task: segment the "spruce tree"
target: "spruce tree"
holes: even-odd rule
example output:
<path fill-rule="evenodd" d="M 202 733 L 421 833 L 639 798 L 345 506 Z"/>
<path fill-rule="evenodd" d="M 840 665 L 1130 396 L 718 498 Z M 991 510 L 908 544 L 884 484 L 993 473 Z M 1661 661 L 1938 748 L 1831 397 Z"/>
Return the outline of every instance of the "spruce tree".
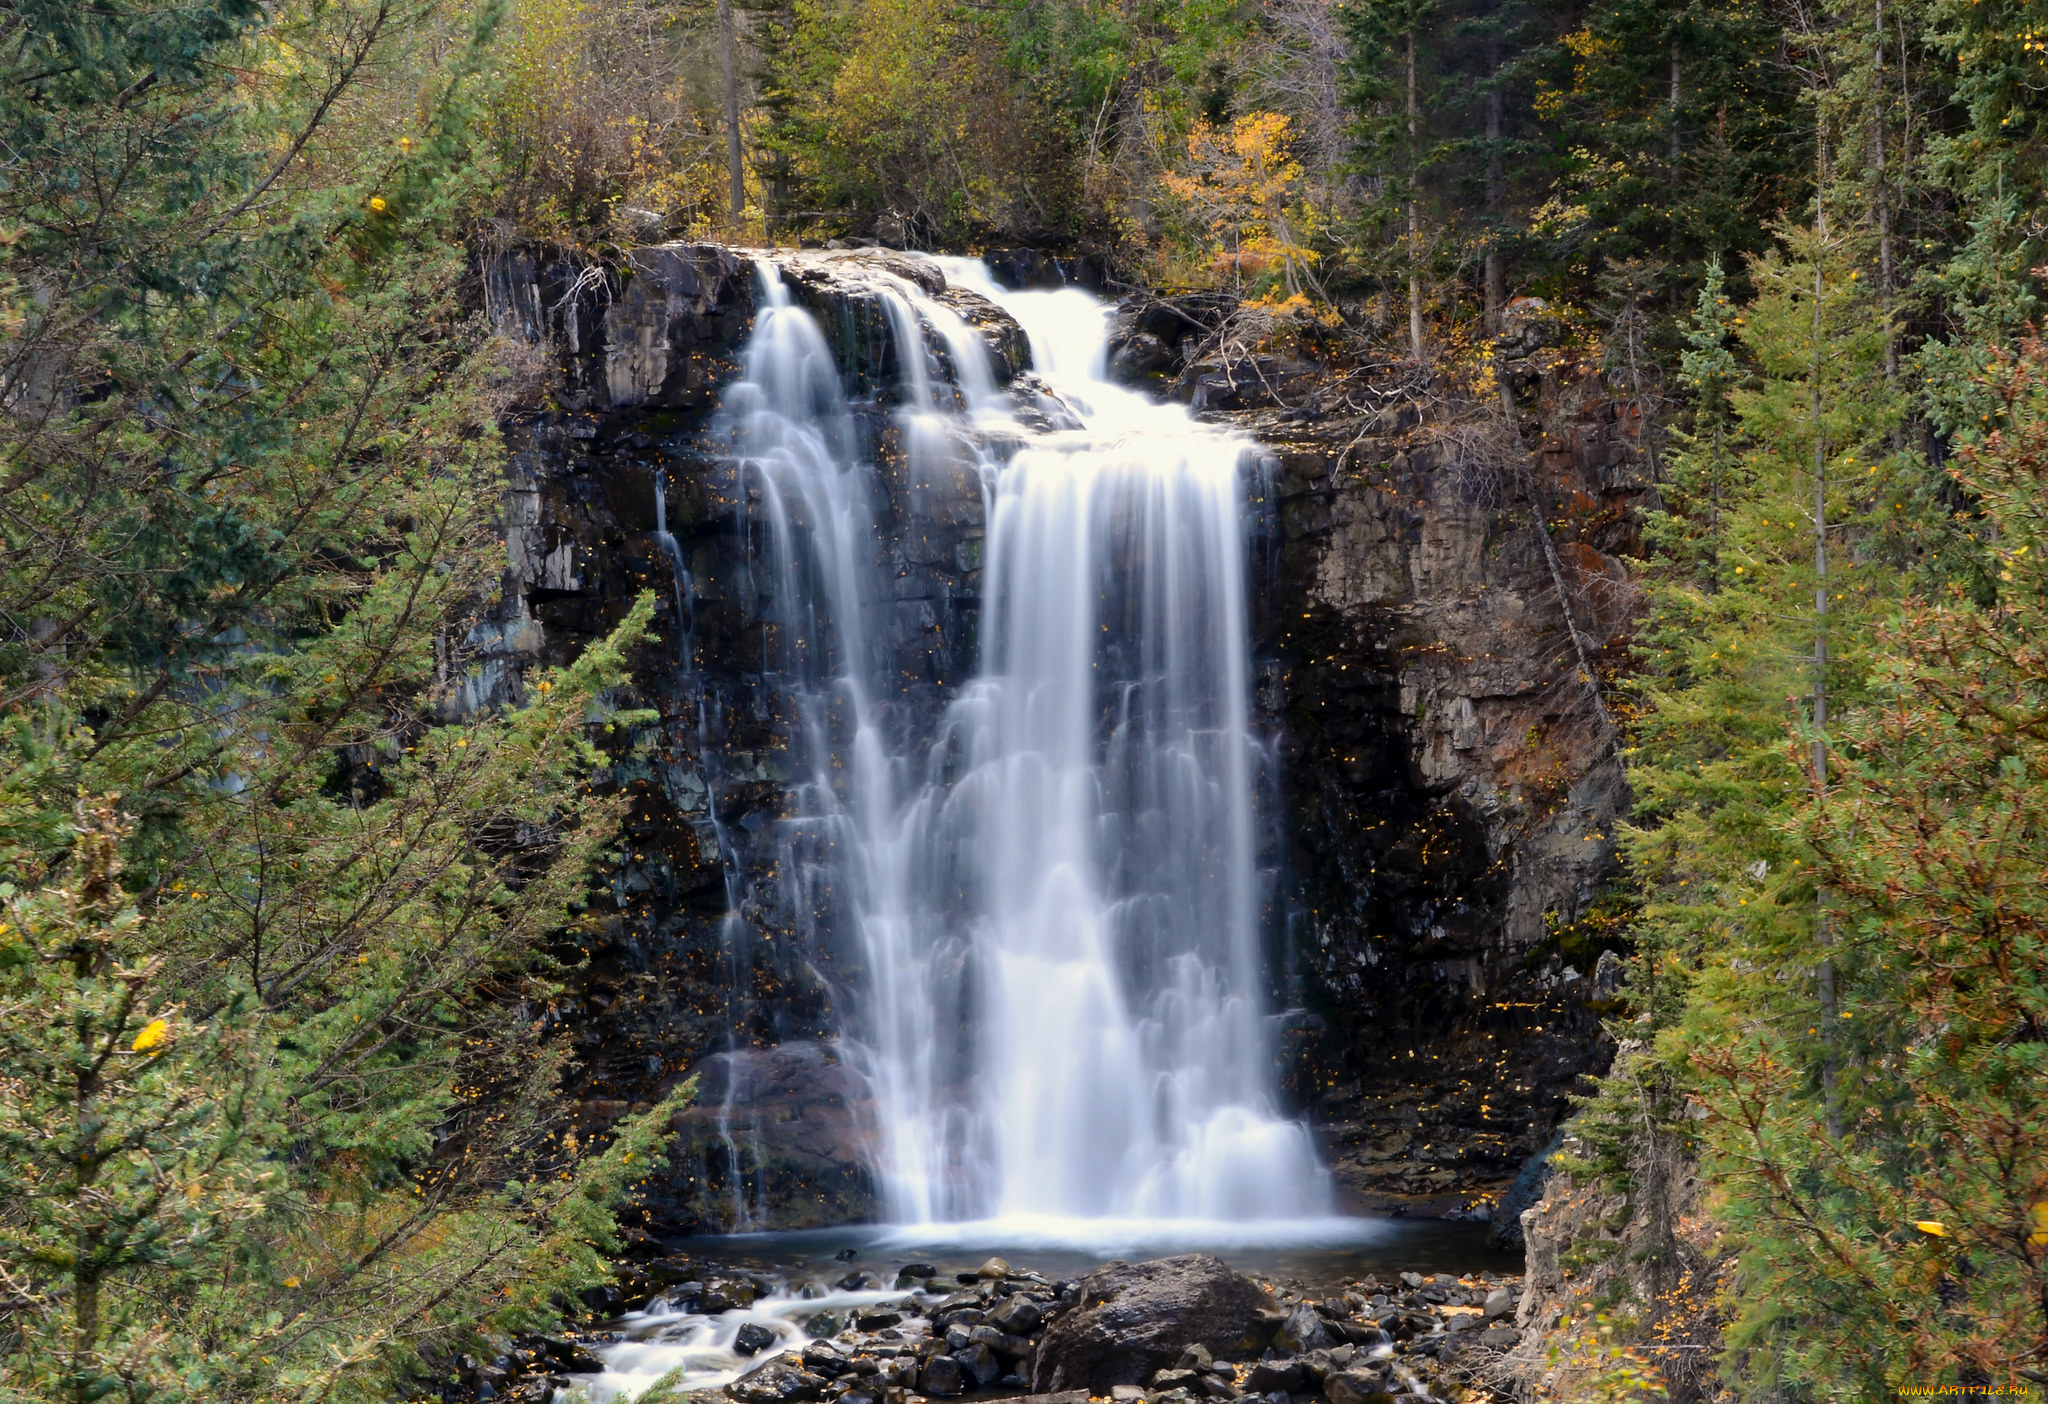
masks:
<path fill-rule="evenodd" d="M 591 865 L 612 839 L 617 806 L 588 787 L 609 705 L 647 604 L 570 668 L 508 677 L 504 706 L 480 710 L 477 649 L 501 569 L 493 515 L 500 484 L 489 333 L 460 295 L 470 265 L 458 232 L 487 175 L 469 157 L 496 12 L 421 4 L 124 3 L 20 6 L 0 48 L 0 125 L 17 157 L 0 198 L 6 334 L 0 348 L 0 826 L 0 1233 L 1 1393 L 35 1399 L 385 1397 L 425 1344 L 454 1345 L 487 1321 L 551 1321 L 556 1297 L 601 1277 L 610 1198 L 647 1159 L 655 1120 L 595 1160 L 559 1140 L 554 1091 L 564 1052 L 544 1042 L 522 1002 L 549 998 L 548 942 L 574 929 Z"/>

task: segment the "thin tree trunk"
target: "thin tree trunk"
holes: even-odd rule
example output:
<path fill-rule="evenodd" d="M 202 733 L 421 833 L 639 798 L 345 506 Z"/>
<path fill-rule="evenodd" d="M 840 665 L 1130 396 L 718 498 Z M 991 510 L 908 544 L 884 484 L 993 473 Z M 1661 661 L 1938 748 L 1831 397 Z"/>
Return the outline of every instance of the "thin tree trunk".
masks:
<path fill-rule="evenodd" d="M 1885 328 L 1885 369 L 1888 382 L 1895 382 L 1898 374 L 1898 342 L 1892 326 L 1895 283 L 1892 212 L 1888 179 L 1885 107 L 1885 45 L 1883 0 L 1874 0 L 1875 16 L 1872 87 L 1873 95 L 1872 128 L 1874 152 L 1874 182 L 1873 199 L 1879 242 L 1880 287 Z"/>
<path fill-rule="evenodd" d="M 717 0 L 717 19 L 720 30 L 721 65 L 724 94 L 730 213 L 735 222 L 742 218 L 745 210 L 745 190 L 737 65 L 737 44 L 736 23 L 731 0 Z"/>
<path fill-rule="evenodd" d="M 1811 413 L 1813 434 L 1815 609 L 1813 648 L 1811 768 L 1816 798 L 1823 798 L 1829 781 L 1826 743 L 1828 640 L 1827 444 L 1824 430 L 1822 377 L 1825 363 L 1823 300 L 1826 244 L 1826 136 L 1822 125 L 1817 145 L 1816 236 L 1813 296 Z M 1834 1050 L 1837 1017 L 1836 972 L 1831 953 L 1832 939 L 1825 884 L 1816 888 L 1816 938 L 1822 954 L 1816 973 L 1822 1020 L 1822 1087 L 1828 1135 L 1839 1141 L 1843 1131 L 1838 1091 L 1838 1067 Z"/>
<path fill-rule="evenodd" d="M 1491 81 L 1486 97 L 1485 113 L 1487 156 L 1485 175 L 1485 204 L 1490 224 L 1498 220 L 1503 192 L 1503 166 L 1501 148 L 1503 125 L 1503 98 L 1499 89 L 1500 43 L 1498 33 L 1489 34 L 1487 45 L 1488 70 Z M 1504 267 L 1499 248 L 1499 231 L 1497 226 L 1489 230 L 1488 243 L 1484 258 L 1485 327 L 1489 334 L 1497 335 L 1501 332 L 1505 293 Z"/>
<path fill-rule="evenodd" d="M 1668 99 L 1670 116 L 1669 159 L 1674 179 L 1677 174 L 1682 152 L 1680 125 L 1681 87 L 1680 46 L 1675 38 L 1671 43 L 1669 55 L 1669 95 Z"/>
<path fill-rule="evenodd" d="M 1420 134 L 1417 76 L 1417 36 L 1412 26 L 1406 35 L 1406 106 L 1409 148 L 1409 172 L 1407 210 L 1408 253 L 1410 264 L 1408 284 L 1410 330 L 1412 356 L 1419 364 L 1424 358 L 1423 302 L 1420 263 L 1420 234 L 1418 198 Z"/>

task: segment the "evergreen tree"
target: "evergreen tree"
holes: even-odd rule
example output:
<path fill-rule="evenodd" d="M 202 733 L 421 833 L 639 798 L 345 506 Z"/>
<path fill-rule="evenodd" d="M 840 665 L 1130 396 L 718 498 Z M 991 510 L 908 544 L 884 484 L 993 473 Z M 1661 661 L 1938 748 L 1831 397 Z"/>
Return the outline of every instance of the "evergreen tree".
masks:
<path fill-rule="evenodd" d="M 1561 263 L 1586 275 L 1603 262 L 1647 257 L 1662 261 L 1684 282 L 1696 280 L 1710 255 L 1730 260 L 1763 251 L 1771 222 L 1802 197 L 1801 176 L 1810 168 L 1810 129 L 1798 119 L 1796 87 L 1783 60 L 1781 30 L 1771 8 L 1708 0 L 1596 0 L 1573 27 L 1530 49 L 1519 63 L 1534 85 L 1534 108 L 1544 130 L 1557 187 L 1535 222 Z"/>
<path fill-rule="evenodd" d="M 0 1335 L 0 1392 L 35 1399 L 377 1397 L 425 1342 L 457 1340 L 484 1319 L 551 1320 L 553 1298 L 601 1276 L 609 1199 L 647 1158 L 649 1130 L 581 1163 L 550 1126 L 562 1050 L 542 1043 L 521 999 L 546 999 L 545 939 L 572 926 L 591 862 L 611 839 L 616 806 L 588 792 L 591 724 L 649 613 L 645 604 L 572 668 L 524 678 L 515 707 L 482 713 L 464 698 L 480 610 L 498 583 L 490 342 L 457 295 L 467 267 L 455 220 L 483 185 L 467 154 L 496 12 L 378 4 L 132 3 L 18 6 L 0 52 L 0 124 L 17 159 L 0 198 L 6 327 L 0 362 L 0 869 L 9 875 L 0 930 Z"/>

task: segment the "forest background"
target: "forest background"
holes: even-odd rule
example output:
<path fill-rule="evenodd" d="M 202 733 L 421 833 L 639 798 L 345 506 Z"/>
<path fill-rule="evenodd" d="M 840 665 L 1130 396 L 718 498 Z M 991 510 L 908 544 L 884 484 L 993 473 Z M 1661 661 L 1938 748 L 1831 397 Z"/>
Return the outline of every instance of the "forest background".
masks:
<path fill-rule="evenodd" d="M 602 1145 L 580 1145 L 552 1103 L 564 1055 L 542 1017 L 618 815 L 589 777 L 641 610 L 572 668 L 528 678 L 502 713 L 460 706 L 473 626 L 498 577 L 496 424 L 518 369 L 481 322 L 475 270 L 485 250 L 537 239 L 594 256 L 655 237 L 1035 246 L 1089 256 L 1129 287 L 1233 290 L 1266 336 L 1408 367 L 1485 410 L 1494 336 L 1527 297 L 1643 416 L 1660 473 L 1632 665 L 1603 679 L 1638 805 L 1604 918 L 1632 959 L 1624 1059 L 1580 1116 L 1574 1174 L 1631 1196 L 1633 1268 L 1596 1304 L 1586 1396 L 1725 1388 L 1745 1398 L 1890 1398 L 1904 1384 L 2048 1385 L 2048 897 L 2048 352 L 2031 338 L 2043 270 L 2048 7 L 2014 0 L 789 0 L 4 0 L 0 12 L 0 1156 L 0 1398 L 390 1399 L 481 1330 L 550 1324 L 606 1272 L 614 1206 L 658 1153 L 661 1107 Z M 1671 1328 L 1673 1301 L 1713 1326 L 1680 1381 L 1628 1352 Z M 1715 1246 L 1650 1215 L 1676 1186 Z"/>

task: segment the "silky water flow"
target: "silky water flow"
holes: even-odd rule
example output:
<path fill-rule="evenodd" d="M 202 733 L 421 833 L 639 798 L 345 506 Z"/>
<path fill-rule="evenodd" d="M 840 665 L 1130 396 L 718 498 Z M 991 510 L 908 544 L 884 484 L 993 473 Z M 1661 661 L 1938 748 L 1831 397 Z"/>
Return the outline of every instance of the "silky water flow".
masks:
<path fill-rule="evenodd" d="M 937 260 L 950 281 L 1000 305 L 1029 333 L 1037 388 L 999 392 L 986 344 L 953 307 L 880 268 L 861 269 L 897 353 L 898 434 L 912 467 L 965 456 L 981 477 L 986 513 L 979 666 L 931 736 L 906 738 L 876 620 L 882 601 L 879 468 L 857 429 L 825 334 L 764 260 L 759 315 L 722 420 L 754 527 L 763 530 L 778 666 L 796 702 L 795 777 L 781 858 L 800 907 L 844 924 L 861 956 L 860 987 L 842 992 L 841 1056 L 872 1091 L 875 1168 L 892 1224 L 983 1227 L 1002 1241 L 1080 1241 L 1123 1226 L 1310 1219 L 1330 1212 L 1330 1185 L 1304 1125 L 1278 1113 L 1263 998 L 1256 794 L 1266 757 L 1251 726 L 1246 564 L 1249 444 L 1110 382 L 1103 372 L 1109 308 L 1082 291 L 1008 292 L 970 259 Z M 1034 428 L 1019 423 L 1013 393 L 1032 401 Z"/>

